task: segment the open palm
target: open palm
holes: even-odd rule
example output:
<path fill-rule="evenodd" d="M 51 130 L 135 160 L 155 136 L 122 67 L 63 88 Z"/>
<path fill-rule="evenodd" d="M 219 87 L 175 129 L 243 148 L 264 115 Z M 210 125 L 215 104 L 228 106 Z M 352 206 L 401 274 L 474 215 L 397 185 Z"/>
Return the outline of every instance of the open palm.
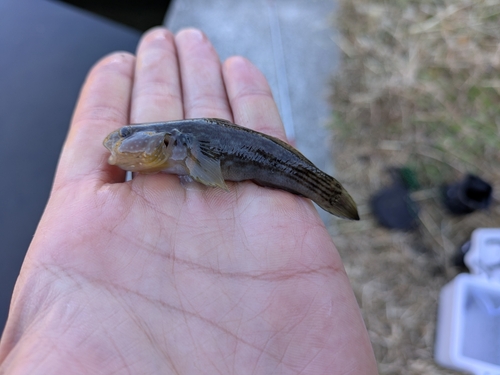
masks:
<path fill-rule="evenodd" d="M 9 318 L 0 346 L 0 373 L 59 374 L 121 374 L 375 374 L 376 369 L 370 344 L 351 289 L 339 257 L 326 230 L 310 201 L 285 192 L 262 188 L 250 182 L 228 183 L 229 191 L 203 187 L 183 188 L 175 175 L 137 175 L 132 181 L 124 182 L 124 172 L 106 163 L 108 155 L 101 143 L 107 134 L 124 124 L 201 117 L 219 117 L 284 139 L 283 129 L 268 86 L 260 72 L 243 58 L 233 57 L 221 65 L 209 41 L 198 30 L 185 30 L 174 36 L 163 28 L 146 33 L 138 48 L 137 57 L 120 52 L 107 57 L 94 66 L 84 86 L 60 160 L 53 191 L 25 261 L 14 294 Z"/>

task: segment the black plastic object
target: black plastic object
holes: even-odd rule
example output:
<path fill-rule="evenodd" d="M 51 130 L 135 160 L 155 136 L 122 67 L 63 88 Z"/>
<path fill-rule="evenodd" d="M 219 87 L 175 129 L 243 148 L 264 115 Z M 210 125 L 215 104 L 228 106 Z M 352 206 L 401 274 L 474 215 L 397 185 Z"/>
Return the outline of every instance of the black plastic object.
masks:
<path fill-rule="evenodd" d="M 419 207 L 410 197 L 407 189 L 401 182 L 397 182 L 393 185 L 383 189 L 373 196 L 371 200 L 372 211 L 380 225 L 390 229 L 409 230 L 414 229 L 418 223 L 418 215 Z"/>
<path fill-rule="evenodd" d="M 444 204 L 451 213 L 458 215 L 468 214 L 478 210 L 485 209 L 490 205 L 493 189 L 491 185 L 483 180 L 479 177 L 472 174 L 467 174 L 464 179 L 456 183 L 443 186 L 442 191 L 442 199 Z"/>
<path fill-rule="evenodd" d="M 145 31 L 155 26 L 162 24 L 170 2 L 170 0 L 59 0 L 65 3 L 73 5 L 91 12 L 108 18 L 115 21 L 134 28 L 141 31 Z"/>

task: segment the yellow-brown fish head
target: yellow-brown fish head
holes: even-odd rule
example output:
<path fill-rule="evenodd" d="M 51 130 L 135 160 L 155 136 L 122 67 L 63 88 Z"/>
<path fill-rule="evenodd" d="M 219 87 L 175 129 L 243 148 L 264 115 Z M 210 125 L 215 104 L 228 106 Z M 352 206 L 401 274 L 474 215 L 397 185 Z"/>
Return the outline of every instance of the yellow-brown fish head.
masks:
<path fill-rule="evenodd" d="M 137 130 L 132 126 L 125 126 L 110 133 L 102 143 L 111 153 L 108 163 L 119 167 L 127 171 L 140 172 L 147 170 L 147 173 L 154 173 L 160 171 L 165 168 L 170 153 L 167 149 L 165 142 L 166 133 L 141 130 Z"/>

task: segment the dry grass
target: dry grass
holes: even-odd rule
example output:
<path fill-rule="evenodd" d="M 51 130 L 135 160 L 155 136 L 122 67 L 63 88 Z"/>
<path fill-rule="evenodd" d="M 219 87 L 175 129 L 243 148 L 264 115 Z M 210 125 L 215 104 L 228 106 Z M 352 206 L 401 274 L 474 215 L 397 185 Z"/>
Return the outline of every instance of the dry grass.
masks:
<path fill-rule="evenodd" d="M 362 220 L 358 223 L 338 221 L 331 229 L 343 259 L 365 318 L 382 374 L 455 374 L 436 365 L 433 360 L 433 349 L 437 304 L 440 288 L 459 272 L 451 261 L 452 256 L 475 228 L 500 226 L 499 192 L 500 188 L 500 0 L 396 0 L 392 1 L 340 0 L 335 26 L 339 33 L 336 41 L 343 52 L 343 62 L 335 79 L 332 100 L 336 114 L 332 125 L 336 138 L 334 154 L 339 179 L 344 182 L 359 204 Z M 392 166 L 404 166 L 413 170 L 421 186 L 414 196 L 421 206 L 419 229 L 409 233 L 391 232 L 378 227 L 370 213 L 368 204 L 370 196 L 390 181 L 386 169 Z M 460 217 L 449 216 L 440 205 L 438 188 L 443 183 L 457 181 L 467 172 L 476 173 L 491 183 L 496 191 L 492 207 L 487 211 Z"/>

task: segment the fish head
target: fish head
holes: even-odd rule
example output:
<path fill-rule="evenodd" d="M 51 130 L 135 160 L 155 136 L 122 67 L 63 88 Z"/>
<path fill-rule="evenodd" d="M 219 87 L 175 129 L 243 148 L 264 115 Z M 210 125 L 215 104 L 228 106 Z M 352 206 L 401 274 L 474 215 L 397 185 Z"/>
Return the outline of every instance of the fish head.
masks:
<path fill-rule="evenodd" d="M 132 126 L 124 126 L 108 135 L 102 143 L 111 153 L 107 163 L 112 165 L 116 165 L 121 168 L 128 171 L 148 173 L 154 173 L 164 169 L 170 156 L 171 151 L 167 149 L 168 140 L 166 140 L 166 133 L 162 132 L 143 130 L 135 128 Z"/>

